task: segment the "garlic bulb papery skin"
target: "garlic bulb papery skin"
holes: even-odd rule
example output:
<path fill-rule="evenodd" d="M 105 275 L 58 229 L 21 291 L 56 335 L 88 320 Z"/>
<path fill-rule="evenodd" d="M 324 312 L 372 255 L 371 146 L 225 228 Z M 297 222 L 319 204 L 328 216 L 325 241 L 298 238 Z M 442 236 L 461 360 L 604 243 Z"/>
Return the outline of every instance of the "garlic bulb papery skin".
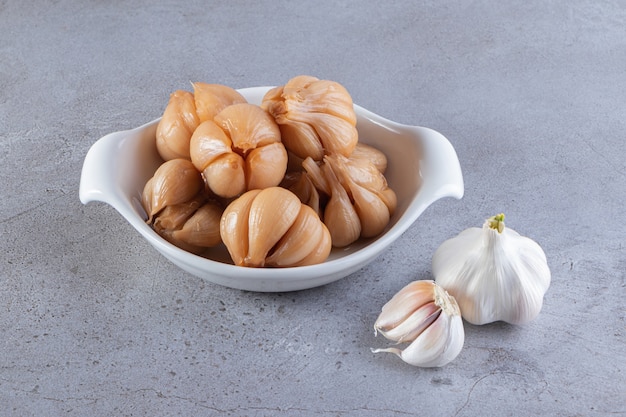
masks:
<path fill-rule="evenodd" d="M 470 323 L 480 325 L 502 320 L 512 324 L 524 324 L 534 319 L 542 308 L 544 296 L 550 284 L 551 276 L 544 251 L 535 241 L 520 234 L 504 225 L 504 214 L 488 218 L 481 229 L 476 227 L 467 229 L 455 237 L 444 242 L 436 251 L 432 259 L 432 272 L 436 282 L 457 299 L 463 318 Z"/>
<path fill-rule="evenodd" d="M 411 282 L 391 298 L 384 306 L 374 326 L 376 334 L 381 333 L 384 337 L 397 343 L 410 343 L 404 350 L 394 347 L 382 349 L 372 349 L 374 353 L 385 352 L 394 353 L 406 363 L 420 367 L 440 367 L 446 365 L 456 358 L 462 349 L 464 342 L 464 329 L 459 307 L 455 299 L 432 280 L 420 280 Z"/>

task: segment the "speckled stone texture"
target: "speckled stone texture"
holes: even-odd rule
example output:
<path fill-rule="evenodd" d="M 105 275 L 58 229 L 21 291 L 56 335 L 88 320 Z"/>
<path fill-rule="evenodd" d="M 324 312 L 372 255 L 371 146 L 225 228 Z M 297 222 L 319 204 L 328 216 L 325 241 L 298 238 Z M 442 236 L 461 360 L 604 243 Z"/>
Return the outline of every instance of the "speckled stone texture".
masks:
<path fill-rule="evenodd" d="M 452 2 L 448 1 L 285 1 L 171 2 L 161 1 L 107 2 L 0 0 L 0 288 L 0 415 L 5 416 L 425 416 L 616 416 L 626 414 L 626 324 L 625 320 L 626 222 L 626 3 L 617 1 Z M 82 160 L 90 146 L 106 133 L 138 126 L 161 115 L 171 91 L 190 88 L 190 81 L 222 83 L 236 88 L 280 84 L 301 73 L 342 82 L 357 104 L 395 121 L 431 127 L 447 136 L 458 152 L 465 178 L 465 198 L 441 200 L 428 209 L 398 242 L 367 267 L 338 282 L 307 291 L 275 294 L 251 293 L 215 286 L 181 271 L 158 254 L 109 206 L 97 203 L 82 206 L 77 195 Z M 410 280 L 431 278 L 430 258 L 441 242 L 499 212 L 506 212 L 508 226 L 537 241 L 545 249 L 553 279 L 539 318 L 523 327 L 498 323 L 479 327 L 466 324 L 465 347 L 455 361 L 440 369 L 413 368 L 392 355 L 371 353 L 370 348 L 386 346 L 388 341 L 374 335 L 373 324 L 382 305 Z"/>

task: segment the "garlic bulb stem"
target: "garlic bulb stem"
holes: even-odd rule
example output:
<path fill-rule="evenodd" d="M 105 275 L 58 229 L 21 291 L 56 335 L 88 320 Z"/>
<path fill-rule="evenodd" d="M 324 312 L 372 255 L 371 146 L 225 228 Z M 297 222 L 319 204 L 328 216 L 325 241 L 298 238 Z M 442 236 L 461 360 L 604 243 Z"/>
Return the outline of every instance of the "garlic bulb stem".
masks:
<path fill-rule="evenodd" d="M 500 214 L 493 216 L 486 220 L 486 223 L 489 228 L 494 229 L 501 233 L 504 231 L 505 225 L 504 220 L 505 216 L 502 212 Z"/>

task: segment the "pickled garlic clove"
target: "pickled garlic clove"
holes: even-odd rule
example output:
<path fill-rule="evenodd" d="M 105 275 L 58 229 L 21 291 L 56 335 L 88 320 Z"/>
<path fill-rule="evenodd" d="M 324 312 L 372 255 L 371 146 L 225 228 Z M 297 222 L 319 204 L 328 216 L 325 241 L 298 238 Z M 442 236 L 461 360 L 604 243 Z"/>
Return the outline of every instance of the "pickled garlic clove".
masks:
<path fill-rule="evenodd" d="M 199 171 L 203 171 L 210 163 L 218 157 L 224 154 L 231 153 L 232 141 L 220 127 L 214 121 L 205 121 L 199 125 L 193 134 L 190 140 L 190 158 L 194 165 Z"/>
<path fill-rule="evenodd" d="M 199 121 L 202 122 L 209 120 L 213 120 L 216 115 L 226 107 L 233 104 L 242 103 L 247 103 L 246 99 L 238 92 L 234 88 L 219 84 L 211 84 L 200 82 L 194 82 L 192 85 L 194 90 L 194 94 L 196 110 Z"/>
<path fill-rule="evenodd" d="M 312 208 L 321 219 L 322 215 L 322 205 L 318 191 L 310 179 L 309 175 L 305 172 L 299 172 L 288 176 L 287 176 L 281 185 L 282 186 L 288 189 L 298 197 L 302 203 Z"/>
<path fill-rule="evenodd" d="M 263 190 L 256 196 L 250 207 L 248 216 L 248 231 L 249 247 L 245 262 L 247 266 L 260 267 L 264 266 L 268 253 L 293 224 L 300 210 L 301 203 L 295 195 L 287 190 L 280 187 L 272 187 Z"/>
<path fill-rule="evenodd" d="M 177 204 L 166 206 L 155 218 L 153 223 L 154 229 L 158 232 L 176 230 L 182 228 L 185 223 L 199 208 L 204 203 L 205 197 L 201 191 L 198 195 L 187 201 Z"/>
<path fill-rule="evenodd" d="M 306 123 L 292 121 L 288 121 L 283 117 L 278 117 L 277 121 L 281 120 L 284 122 L 279 124 L 282 141 L 286 148 L 302 159 L 309 157 L 319 161 L 324 157 L 324 148 L 314 128 Z"/>
<path fill-rule="evenodd" d="M 248 253 L 249 245 L 249 241 L 248 237 L 249 227 L 248 217 L 252 203 L 261 190 L 252 190 L 243 194 L 228 205 L 222 215 L 220 222 L 220 235 L 235 265 L 244 266 L 244 260 Z"/>
<path fill-rule="evenodd" d="M 148 223 L 151 223 L 155 215 L 168 206 L 185 202 L 193 198 L 204 186 L 201 175 L 190 161 L 185 159 L 174 159 L 165 162 L 156 170 L 151 180 L 147 182 L 144 192 L 151 202 L 147 205 Z M 148 198 L 141 197 L 143 201 Z"/>
<path fill-rule="evenodd" d="M 246 189 L 262 189 L 278 185 L 283 179 L 286 172 L 288 156 L 284 146 L 280 142 L 276 142 L 253 149 L 249 152 L 245 159 L 245 168 L 247 184 Z"/>
<path fill-rule="evenodd" d="M 306 172 L 309 179 L 317 190 L 321 191 L 327 195 L 331 195 L 331 188 L 324 174 L 321 169 L 319 164 L 310 157 L 307 157 L 302 163 L 302 167 Z"/>
<path fill-rule="evenodd" d="M 337 153 L 347 156 L 353 151 L 358 141 L 358 133 L 356 129 L 356 117 L 351 97 L 345 88 L 338 83 L 326 80 L 320 80 L 314 77 L 304 75 L 292 78 L 284 86 L 270 90 L 263 98 L 261 106 L 269 112 L 281 127 L 282 139 L 288 149 L 303 159 L 307 157 L 320 161 L 324 154 Z"/>
<path fill-rule="evenodd" d="M 175 239 L 197 247 L 206 248 L 212 247 L 221 243 L 220 228 L 220 222 L 223 211 L 222 207 L 214 202 L 210 201 L 205 203 L 196 210 L 191 217 L 188 218 L 180 229 L 172 232 L 172 237 Z"/>
<path fill-rule="evenodd" d="M 303 260 L 306 256 L 315 251 L 324 240 L 324 224 L 320 221 L 319 217 L 312 208 L 306 205 L 302 204 L 296 219 L 272 250 L 266 260 L 266 266 L 286 266 L 293 265 Z"/>
<path fill-rule="evenodd" d="M 246 191 L 245 161 L 241 156 L 236 153 L 226 153 L 213 160 L 203 171 L 203 175 L 207 185 L 213 193 L 221 197 L 228 198 L 235 197 Z"/>
<path fill-rule="evenodd" d="M 235 148 L 245 155 L 249 151 L 256 148 L 281 141 L 281 134 L 278 126 L 270 114 L 258 106 L 247 103 L 241 103 L 228 106 L 215 116 L 214 120 L 230 137 Z"/>
<path fill-rule="evenodd" d="M 361 223 L 358 214 L 352 204 L 346 191 L 340 183 L 329 164 L 322 164 L 321 169 L 326 179 L 330 189 L 330 198 L 324 210 L 323 221 L 328 228 L 332 239 L 333 246 L 338 247 L 344 247 L 356 241 L 359 237 L 361 233 Z"/>
<path fill-rule="evenodd" d="M 178 90 L 170 95 L 169 101 L 158 124 L 156 132 L 156 145 L 158 153 L 165 161 L 180 158 L 189 159 L 189 141 L 194 131 L 200 122 L 196 113 L 196 109 L 193 94 L 182 90 Z"/>
<path fill-rule="evenodd" d="M 354 203 L 354 207 L 358 215 L 361 225 L 361 232 L 360 236 L 365 238 L 374 237 L 382 233 L 389 222 L 390 218 L 390 213 L 388 208 L 384 202 L 375 194 L 353 182 L 352 180 L 348 182 L 350 192 Z"/>
<path fill-rule="evenodd" d="M 298 262 L 291 266 L 300 266 L 313 265 L 321 263 L 325 261 L 328 257 L 332 249 L 332 240 L 331 236 L 327 227 L 322 223 L 323 227 L 323 235 L 321 240 L 317 246 L 315 250 Z"/>

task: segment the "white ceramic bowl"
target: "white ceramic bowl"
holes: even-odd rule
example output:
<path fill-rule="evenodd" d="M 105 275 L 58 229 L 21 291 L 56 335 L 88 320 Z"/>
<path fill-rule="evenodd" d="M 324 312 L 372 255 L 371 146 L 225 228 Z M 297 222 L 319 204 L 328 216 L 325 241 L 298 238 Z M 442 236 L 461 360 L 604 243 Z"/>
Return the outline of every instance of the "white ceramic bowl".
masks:
<path fill-rule="evenodd" d="M 398 197 L 398 207 L 385 232 L 376 238 L 360 241 L 346 248 L 333 250 L 328 260 L 321 264 L 294 268 L 263 269 L 234 266 L 224 246 L 214 249 L 208 259 L 182 250 L 164 240 L 145 223 L 145 213 L 141 205 L 141 195 L 144 185 L 161 163 L 155 144 L 155 133 L 158 119 L 134 129 L 106 135 L 94 144 L 85 156 L 80 183 L 80 199 L 84 205 L 95 200 L 112 206 L 157 250 L 172 262 L 190 273 L 214 283 L 237 289 L 266 292 L 280 292 L 306 289 L 332 282 L 353 273 L 372 261 L 393 242 L 401 236 L 433 202 L 444 197 L 462 198 L 464 191 L 461 169 L 455 150 L 444 136 L 431 129 L 394 123 L 355 104 L 359 140 L 382 150 L 388 158 L 387 181 Z M 250 103 L 259 104 L 269 87 L 255 87 L 238 90 Z"/>

